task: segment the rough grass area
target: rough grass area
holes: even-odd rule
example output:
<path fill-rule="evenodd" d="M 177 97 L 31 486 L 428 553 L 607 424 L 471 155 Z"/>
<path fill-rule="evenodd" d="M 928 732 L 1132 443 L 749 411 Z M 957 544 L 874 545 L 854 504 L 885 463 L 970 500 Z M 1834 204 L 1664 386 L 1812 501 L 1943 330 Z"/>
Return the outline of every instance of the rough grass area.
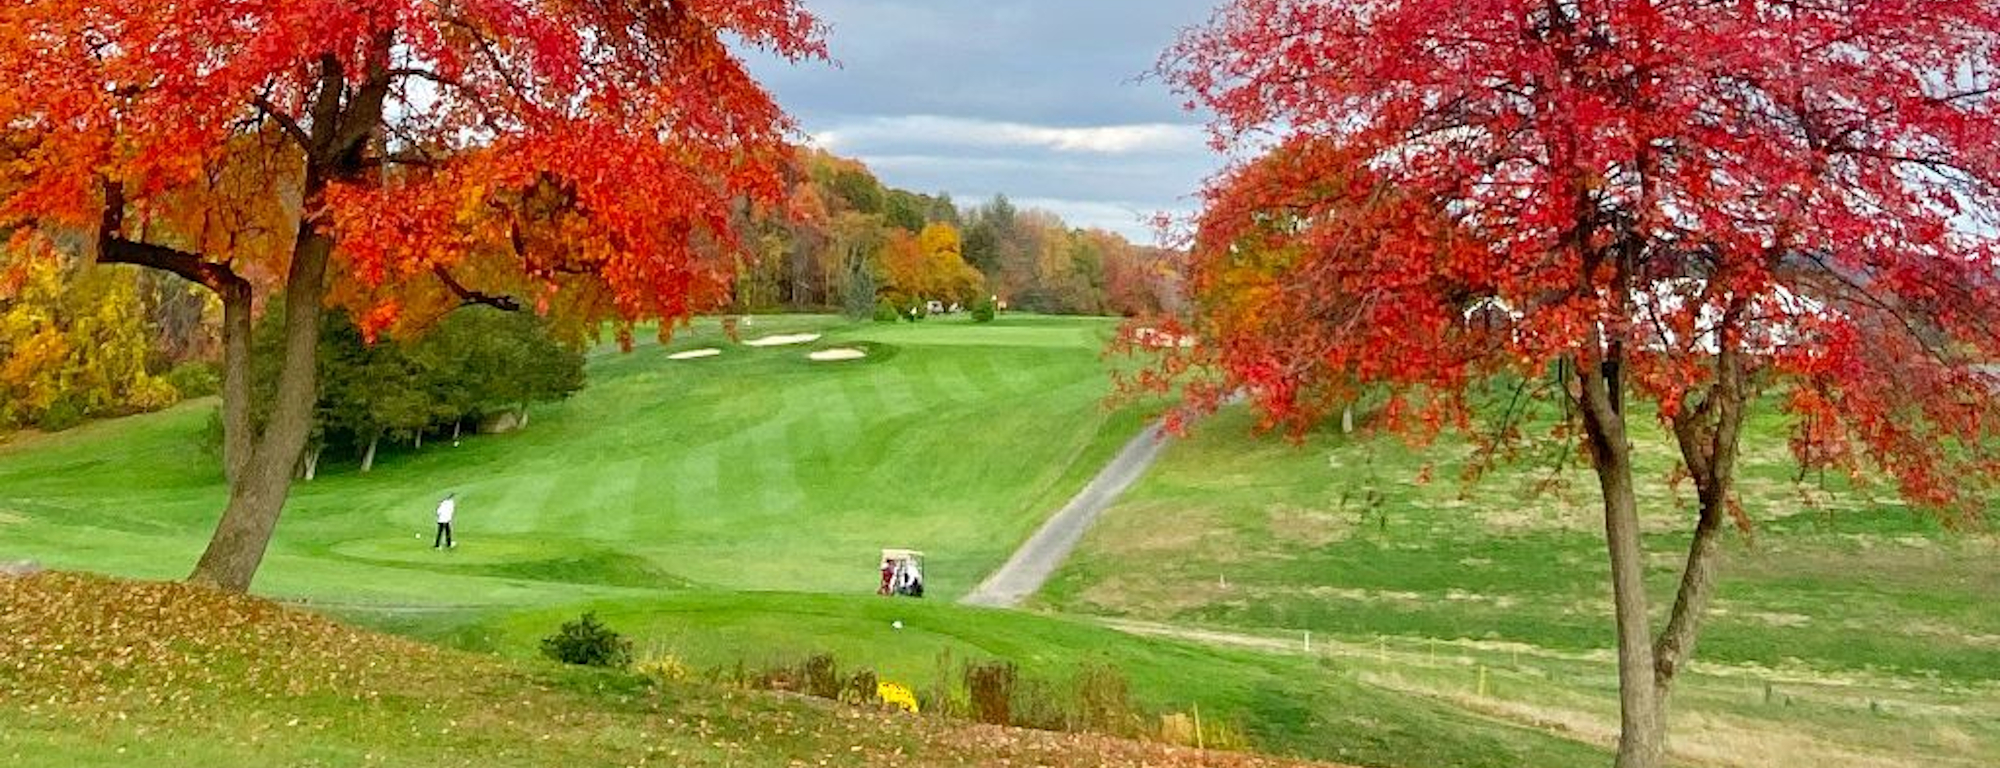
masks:
<path fill-rule="evenodd" d="M 434 648 L 358 630 L 259 599 L 224 595 L 195 587 L 52 573 L 0 583 L 0 763 L 25 766 L 199 765 L 204 766 L 739 766 L 743 765 L 950 766 L 1278 766 L 1284 762 L 1250 756 L 1208 753 L 1095 737 L 965 726 L 889 712 L 698 685 L 666 685 L 624 674 L 519 662 Z"/>
<path fill-rule="evenodd" d="M 1480 712 L 1602 743 L 1615 736 L 1616 707 L 1608 578 L 1593 481 L 1583 468 L 1556 471 L 1531 456 L 1467 485 L 1459 479 L 1470 449 L 1452 440 L 1416 449 L 1398 440 L 1314 434 L 1302 445 L 1251 436 L 1248 414 L 1230 410 L 1169 450 L 1161 463 L 1106 516 L 1043 595 L 1042 606 L 1283 639 L 1296 653 L 1310 630 L 1324 653 L 1360 669 L 1370 684 L 1454 702 Z M 1783 420 L 1766 415 L 1748 425 L 1741 495 L 1754 532 L 1728 534 L 1716 603 L 1673 709 L 1675 749 L 1688 761 L 1748 766 L 1985 765 L 2000 763 L 2000 666 L 2000 546 L 1990 531 L 1953 531 L 1894 500 L 1893 488 L 1798 474 L 1787 458 Z M 1636 435 L 1654 607 L 1665 612 L 1683 559 L 1694 501 L 1691 488 L 1671 489 L 1672 445 L 1649 421 Z M 1482 667 L 1490 695 L 1476 695 Z"/>
<path fill-rule="evenodd" d="M 1361 765 L 1488 768 L 1595 764 L 1606 760 L 1609 751 L 1565 736 L 1467 714 L 1451 704 L 1366 686 L 1349 665 L 1234 648 L 1218 648 L 1178 639 L 1140 637 L 1081 620 L 901 599 L 778 593 L 686 593 L 653 599 L 620 601 L 539 611 L 429 616 L 353 613 L 354 619 L 456 646 L 530 659 L 536 652 L 536 639 L 586 608 L 633 639 L 640 658 L 672 657 L 691 668 L 728 673 L 739 664 L 750 671 L 795 664 L 811 654 L 832 653 L 844 669 L 869 668 L 926 696 L 955 680 L 950 674 L 964 662 L 1008 661 L 1019 665 L 1022 676 L 1060 687 L 1088 666 L 1111 667 L 1130 682 L 1132 696 L 1149 717 L 1199 712 L 1209 721 L 1246 734 L 1257 751 L 1344 761 Z"/>

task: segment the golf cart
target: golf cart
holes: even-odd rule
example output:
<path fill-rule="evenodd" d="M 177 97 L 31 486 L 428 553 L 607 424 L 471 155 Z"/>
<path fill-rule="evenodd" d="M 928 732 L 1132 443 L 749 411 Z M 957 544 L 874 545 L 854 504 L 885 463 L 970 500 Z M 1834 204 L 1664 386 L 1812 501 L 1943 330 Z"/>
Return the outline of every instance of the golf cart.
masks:
<path fill-rule="evenodd" d="M 904 596 L 922 598 L 924 591 L 923 552 L 906 549 L 885 549 L 881 553 L 880 568 L 881 579 L 878 594 L 885 596 Z"/>

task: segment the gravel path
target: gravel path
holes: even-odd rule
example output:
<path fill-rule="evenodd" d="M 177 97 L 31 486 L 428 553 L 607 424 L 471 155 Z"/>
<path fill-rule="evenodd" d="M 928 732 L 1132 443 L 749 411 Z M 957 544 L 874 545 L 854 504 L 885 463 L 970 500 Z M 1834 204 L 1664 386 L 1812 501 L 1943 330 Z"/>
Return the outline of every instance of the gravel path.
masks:
<path fill-rule="evenodd" d="M 1152 465 L 1171 440 L 1156 423 L 1130 441 L 1088 484 L 1018 549 L 1005 564 L 991 574 L 972 592 L 960 600 L 960 604 L 1006 608 L 1015 607 L 1035 593 L 1066 559 L 1095 520 Z"/>

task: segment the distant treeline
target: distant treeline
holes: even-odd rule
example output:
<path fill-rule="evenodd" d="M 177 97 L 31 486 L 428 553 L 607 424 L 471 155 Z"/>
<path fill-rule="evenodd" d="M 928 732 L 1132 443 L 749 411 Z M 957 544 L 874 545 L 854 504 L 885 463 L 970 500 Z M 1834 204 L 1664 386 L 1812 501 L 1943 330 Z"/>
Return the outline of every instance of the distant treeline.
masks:
<path fill-rule="evenodd" d="M 791 170 L 788 211 L 743 212 L 742 231 L 749 233 L 753 255 L 740 265 L 733 306 L 734 311 L 837 310 L 863 317 L 881 300 L 903 309 L 923 300 L 970 306 L 975 298 L 994 297 L 1010 308 L 1044 313 L 1130 315 L 1176 309 L 1179 299 L 1174 270 L 1179 253 L 1134 245 L 1114 232 L 1073 228 L 1051 212 L 1019 209 L 1003 196 L 962 209 L 947 195 L 924 195 L 882 185 L 863 164 L 816 150 L 803 150 Z"/>

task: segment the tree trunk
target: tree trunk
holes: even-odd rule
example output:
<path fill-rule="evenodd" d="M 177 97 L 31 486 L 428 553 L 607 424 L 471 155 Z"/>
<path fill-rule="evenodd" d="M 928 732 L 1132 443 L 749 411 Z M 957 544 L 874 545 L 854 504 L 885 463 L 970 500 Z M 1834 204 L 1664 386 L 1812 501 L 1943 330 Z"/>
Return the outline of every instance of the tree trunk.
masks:
<path fill-rule="evenodd" d="M 1351 402 L 1342 410 L 1341 425 L 1343 434 L 1352 434 L 1355 428 L 1354 406 Z"/>
<path fill-rule="evenodd" d="M 418 430 L 414 435 L 414 442 L 413 449 L 420 451 L 422 447 L 424 434 L 422 430 Z"/>
<path fill-rule="evenodd" d="M 452 436 L 453 445 L 457 445 L 461 438 L 462 426 L 462 418 L 455 421 Z"/>
<path fill-rule="evenodd" d="M 376 454 L 379 441 L 379 436 L 375 436 L 370 438 L 364 453 L 361 464 L 360 471 L 363 474 L 369 473 L 372 469 Z"/>
<path fill-rule="evenodd" d="M 1595 470 L 1602 494 L 1615 615 L 1620 686 L 1621 728 L 1615 768 L 1658 768 L 1665 763 L 1665 738 L 1664 702 L 1655 675 L 1656 668 L 1644 579 L 1644 557 L 1634 491 L 1632 453 L 1622 405 L 1622 386 L 1615 363 L 1597 366 L 1579 365 L 1581 411 Z"/>
<path fill-rule="evenodd" d="M 525 429 L 528 424 L 529 415 L 528 410 L 528 406 L 525 402 L 518 406 L 517 412 L 518 416 L 517 429 Z"/>
<path fill-rule="evenodd" d="M 304 456 L 301 476 L 303 480 L 308 482 L 316 480 L 317 466 L 323 450 L 323 446 L 313 446 Z"/>
<path fill-rule="evenodd" d="M 1747 400 L 1747 376 L 1733 338 L 1735 326 L 1744 308 L 1739 300 L 1726 311 L 1717 332 L 1723 343 L 1716 359 L 1716 379 L 1699 406 L 1680 409 L 1673 421 L 1673 430 L 1685 464 L 1696 485 L 1700 504 L 1699 516 L 1674 605 L 1655 648 L 1657 681 L 1664 699 L 1683 664 L 1691 658 L 1699 628 L 1714 590 L 1720 530 L 1733 494 L 1733 476 Z"/>
<path fill-rule="evenodd" d="M 292 475 L 309 434 L 317 390 L 317 350 L 326 266 L 333 244 L 307 223 L 299 233 L 286 287 L 285 320 L 281 371 L 268 423 L 254 441 L 247 437 L 226 438 L 226 445 L 250 444 L 231 484 L 230 498 L 217 528 L 188 580 L 238 592 L 247 591 L 264 556 L 292 482 Z M 240 378 L 247 391 L 248 338 L 229 338 L 224 343 L 231 348 L 240 344 L 245 352 L 226 361 L 234 369 L 226 375 L 226 383 Z M 239 420 L 226 416 L 225 429 L 249 430 L 247 414 Z M 248 322 L 225 325 L 225 337 L 248 333 Z"/>
<path fill-rule="evenodd" d="M 233 488 L 239 481 L 251 456 L 254 440 L 251 363 L 253 331 L 253 297 L 248 282 L 228 285 L 217 291 L 223 305 L 224 378 L 222 392 L 222 406 L 224 430 L 224 470 L 226 479 Z"/>

